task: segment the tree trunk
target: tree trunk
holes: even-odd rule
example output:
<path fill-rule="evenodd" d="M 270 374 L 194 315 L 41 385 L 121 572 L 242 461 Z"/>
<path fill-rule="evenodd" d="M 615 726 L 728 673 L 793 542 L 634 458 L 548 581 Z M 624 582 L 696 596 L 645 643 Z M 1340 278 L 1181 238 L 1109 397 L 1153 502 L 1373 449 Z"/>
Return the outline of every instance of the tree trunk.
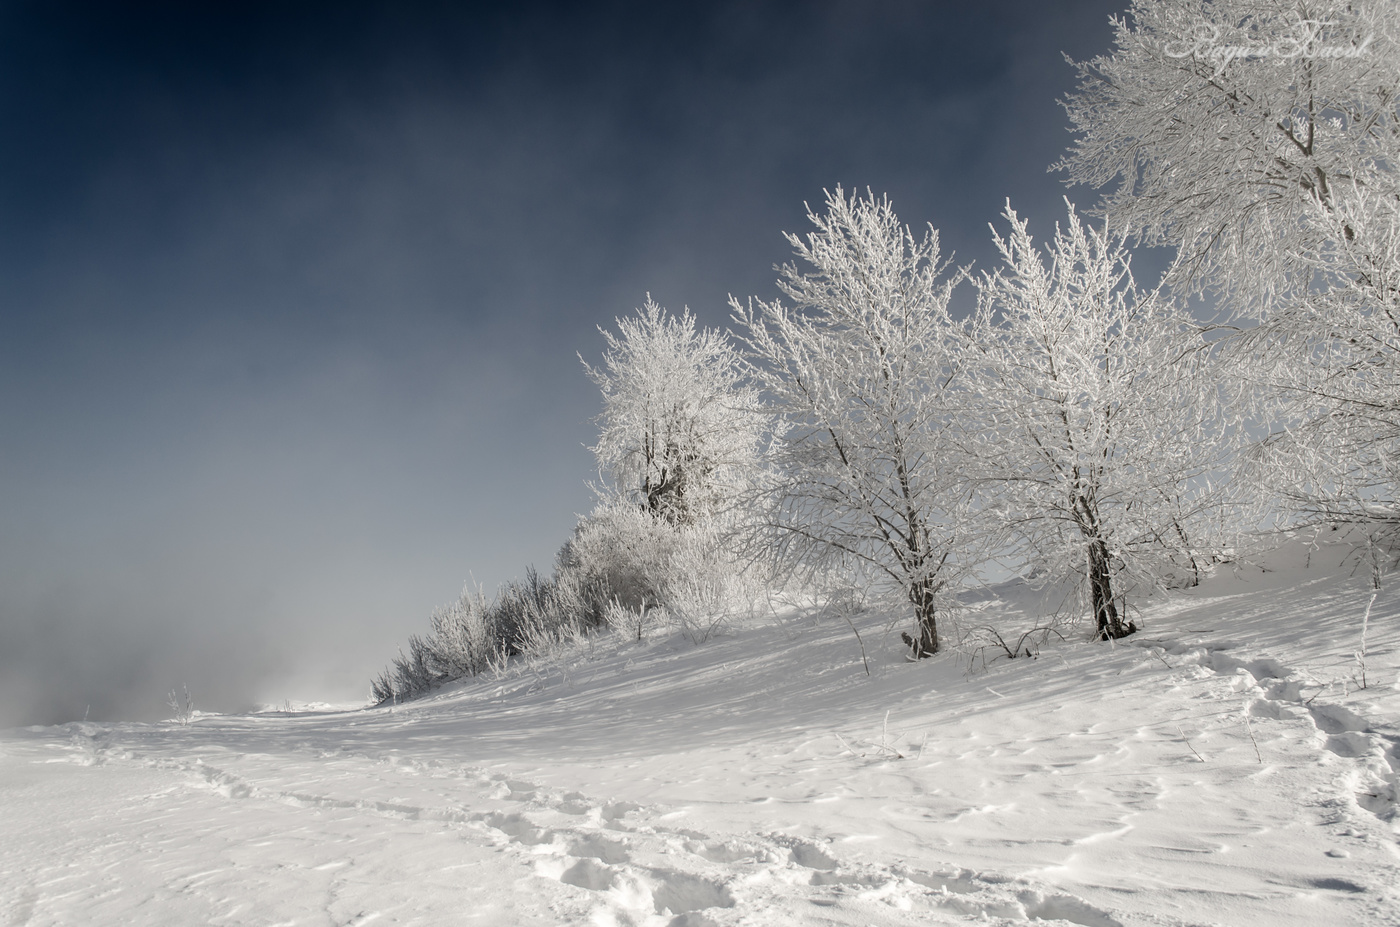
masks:
<path fill-rule="evenodd" d="M 1133 622 L 1124 623 L 1119 614 L 1112 594 L 1110 555 L 1103 541 L 1097 538 L 1090 541 L 1088 546 L 1089 580 L 1096 631 L 1096 640 L 1120 639 L 1134 633 L 1137 629 Z"/>
<path fill-rule="evenodd" d="M 917 640 L 907 634 L 903 634 L 902 638 L 911 649 L 914 659 L 921 659 L 935 655 L 940 650 L 940 643 L 936 620 L 934 591 L 930 582 L 925 580 L 914 583 L 909 590 L 909 598 L 915 609 L 918 636 Z"/>

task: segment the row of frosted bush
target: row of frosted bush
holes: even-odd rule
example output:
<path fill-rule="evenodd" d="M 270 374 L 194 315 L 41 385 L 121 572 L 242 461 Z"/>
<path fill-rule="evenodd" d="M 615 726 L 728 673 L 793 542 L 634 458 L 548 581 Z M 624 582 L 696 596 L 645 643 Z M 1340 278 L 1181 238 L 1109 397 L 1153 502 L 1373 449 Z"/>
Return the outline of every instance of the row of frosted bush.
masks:
<path fill-rule="evenodd" d="M 747 587 L 741 567 L 725 551 L 721 532 L 715 525 L 677 527 L 636 505 L 619 500 L 603 505 L 579 524 L 570 540 L 559 551 L 552 576 L 546 578 L 529 568 L 524 580 L 506 584 L 492 600 L 469 586 L 456 601 L 433 610 L 429 634 L 409 637 L 407 653 L 401 652 L 371 683 L 372 697 L 378 704 L 414 698 L 451 681 L 503 668 L 513 656 L 542 653 L 604 628 L 641 637 L 647 625 L 664 619 L 697 642 L 722 626 L 731 610 L 745 601 Z"/>

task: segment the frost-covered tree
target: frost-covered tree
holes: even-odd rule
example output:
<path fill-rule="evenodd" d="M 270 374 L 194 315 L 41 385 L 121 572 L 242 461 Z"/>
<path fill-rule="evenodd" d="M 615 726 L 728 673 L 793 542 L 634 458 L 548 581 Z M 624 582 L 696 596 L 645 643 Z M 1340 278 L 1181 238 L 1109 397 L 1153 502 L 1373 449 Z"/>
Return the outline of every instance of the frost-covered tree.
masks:
<path fill-rule="evenodd" d="M 912 605 L 917 625 L 912 651 L 920 657 L 937 653 L 941 646 L 938 617 L 969 568 L 969 485 L 958 434 L 960 351 L 959 329 L 949 314 L 949 299 L 964 273 L 951 271 L 941 256 L 936 230 L 917 237 L 899 221 L 887 198 L 845 196 L 840 187 L 826 196 L 826 214 L 807 213 L 816 230 L 805 237 L 786 236 L 808 271 L 789 263 L 780 270 L 779 288 L 793 303 L 730 300 L 747 342 L 756 377 L 789 428 L 779 448 L 779 487 L 771 524 L 779 557 L 810 566 L 846 559 L 867 563 L 891 581 Z"/>
<path fill-rule="evenodd" d="M 674 526 L 702 521 L 733 505 L 755 477 L 770 421 L 761 408 L 756 390 L 744 384 L 740 354 L 723 332 L 699 327 L 688 309 L 675 317 L 648 297 L 635 316 L 617 319 L 617 334 L 601 329 L 607 345 L 602 366 L 583 365 L 603 393 L 604 409 L 598 419 L 600 434 L 593 451 L 616 491 Z"/>
<path fill-rule="evenodd" d="M 640 614 L 660 606 L 674 617 L 696 606 L 722 612 L 745 595 L 744 565 L 735 554 L 733 538 L 747 520 L 766 466 L 765 451 L 773 432 L 773 416 L 762 407 L 757 389 L 745 383 L 743 357 L 725 332 L 699 327 L 688 309 L 677 317 L 648 298 L 634 316 L 617 319 L 617 333 L 602 330 L 607 345 L 602 366 L 584 366 L 601 390 L 604 402 L 595 452 L 601 470 L 608 478 L 595 509 L 581 521 L 560 555 L 556 573 L 566 585 L 577 588 L 597 615 L 614 606 Z"/>
<path fill-rule="evenodd" d="M 1134 0 L 1128 17 L 1117 21 L 1114 52 L 1079 65 L 1082 84 L 1066 105 L 1079 138 L 1060 166 L 1076 181 L 1110 189 L 1104 207 L 1115 223 L 1149 242 L 1179 247 L 1172 280 L 1189 292 L 1212 290 L 1249 323 L 1231 346 L 1278 405 L 1268 412 L 1276 432 L 1255 458 L 1296 509 L 1325 518 L 1400 521 L 1394 460 L 1400 455 L 1400 101 L 1400 3 L 1395 0 Z"/>
<path fill-rule="evenodd" d="M 982 427 L 973 448 L 984 469 L 983 486 L 1027 566 L 1052 582 L 1075 576 L 1101 640 L 1122 637 L 1135 631 L 1120 605 L 1133 583 L 1192 579 L 1202 560 L 1209 560 L 1222 503 L 1218 480 L 1228 464 L 1238 427 L 1225 416 L 1220 388 L 1202 365 L 1208 359 L 1198 327 L 1182 309 L 1156 291 L 1139 289 L 1131 274 L 1129 253 L 1120 237 L 1084 224 L 1071 206 L 1066 223 L 1042 249 L 1033 242 L 1027 225 L 1008 204 L 1004 216 L 1010 226 L 1006 236 L 993 232 L 1003 265 L 978 279 L 979 301 L 972 338 L 978 358 L 970 373 L 978 394 L 977 407 Z"/>

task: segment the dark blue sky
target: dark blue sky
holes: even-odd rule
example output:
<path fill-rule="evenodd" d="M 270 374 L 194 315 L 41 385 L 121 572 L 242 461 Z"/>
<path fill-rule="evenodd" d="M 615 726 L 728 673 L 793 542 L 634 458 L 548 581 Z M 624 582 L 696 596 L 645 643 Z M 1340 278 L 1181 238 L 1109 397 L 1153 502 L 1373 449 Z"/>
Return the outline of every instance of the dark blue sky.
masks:
<path fill-rule="evenodd" d="M 1074 83 L 1062 51 L 1080 59 L 1108 50 L 1115 2 L 545 3 L 49 3 L 0 5 L 0 718 L 0 724 L 119 718 L 159 717 L 164 690 L 187 681 L 199 707 L 232 710 L 262 699 L 362 696 L 369 676 L 471 576 L 491 590 L 532 563 L 547 569 L 576 517 L 590 507 L 592 417 L 600 404 L 575 355 L 598 356 L 597 329 L 652 295 L 675 310 L 687 303 L 706 324 L 725 324 L 727 294 L 771 296 L 784 230 L 804 231 L 804 205 L 835 184 L 889 194 L 906 223 L 934 223 L 960 260 L 990 261 L 988 226 L 1008 196 L 1043 234 L 1062 213 L 1060 179 L 1045 172 L 1070 139 L 1057 101 Z"/>

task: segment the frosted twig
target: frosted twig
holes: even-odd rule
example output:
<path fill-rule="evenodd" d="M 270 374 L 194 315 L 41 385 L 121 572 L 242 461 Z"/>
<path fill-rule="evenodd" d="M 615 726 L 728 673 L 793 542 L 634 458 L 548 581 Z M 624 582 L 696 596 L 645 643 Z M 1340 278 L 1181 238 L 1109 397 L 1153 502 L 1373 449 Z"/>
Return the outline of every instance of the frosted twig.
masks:
<path fill-rule="evenodd" d="M 895 746 L 902 734 L 898 734 L 892 741 L 888 731 L 889 711 L 886 711 L 882 725 L 882 733 L 879 741 L 866 741 L 860 745 L 879 755 L 887 755 L 898 760 L 906 757 Z M 838 733 L 832 732 L 842 745 L 845 751 L 855 756 L 864 758 L 870 754 L 866 752 L 859 752 Z"/>
<path fill-rule="evenodd" d="M 1176 725 L 1179 734 L 1188 747 L 1198 760 L 1205 764 L 1206 761 L 1196 750 L 1184 733 L 1180 726 L 1181 725 Z"/>
<path fill-rule="evenodd" d="M 1247 708 L 1243 716 L 1247 731 L 1255 750 L 1258 761 L 1263 766 L 1262 754 L 1252 729 L 1252 727 Z"/>
<path fill-rule="evenodd" d="M 1378 594 L 1378 589 L 1372 592 L 1363 616 L 1363 624 L 1360 649 L 1354 655 L 1360 670 L 1360 688 L 1367 689 L 1366 666 L 1368 625 L 1371 611 Z"/>
<path fill-rule="evenodd" d="M 863 640 L 851 619 L 850 615 L 843 609 L 840 613 L 845 620 L 855 636 L 860 647 L 863 663 L 867 676 L 871 675 L 865 648 L 864 647 Z"/>

